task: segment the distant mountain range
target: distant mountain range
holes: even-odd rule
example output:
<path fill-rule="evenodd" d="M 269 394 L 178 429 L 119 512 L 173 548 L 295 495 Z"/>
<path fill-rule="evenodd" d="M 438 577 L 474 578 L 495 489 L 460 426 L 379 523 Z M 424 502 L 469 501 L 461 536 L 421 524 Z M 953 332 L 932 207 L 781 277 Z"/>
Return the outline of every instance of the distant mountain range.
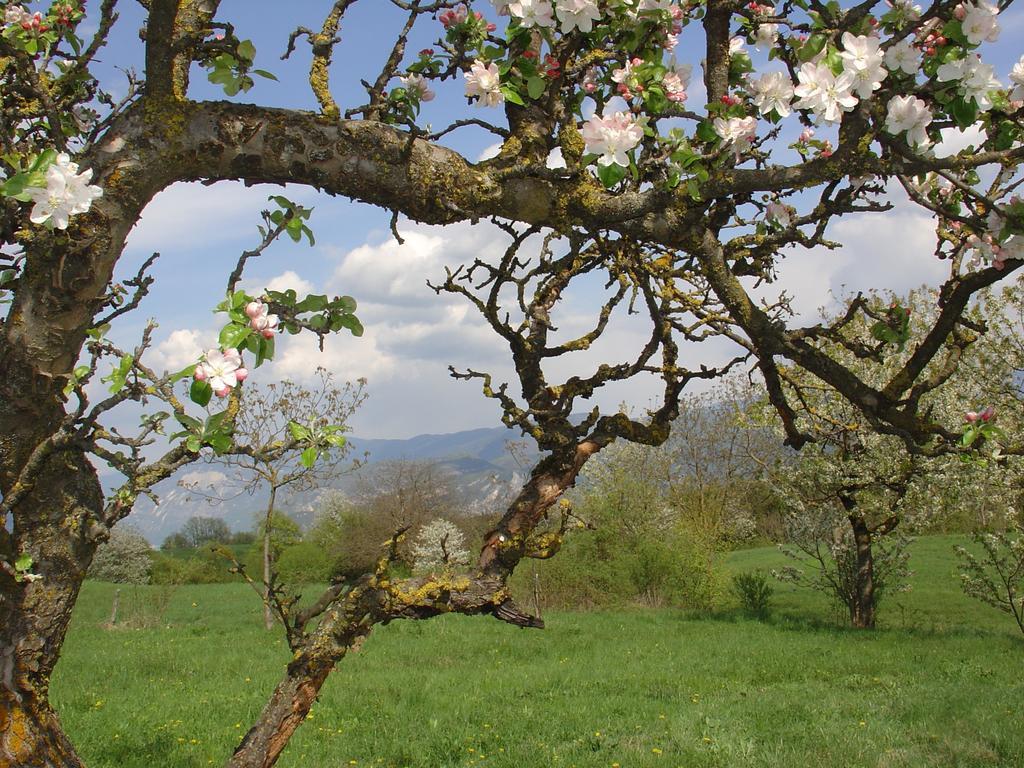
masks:
<path fill-rule="evenodd" d="M 509 489 L 525 481 L 525 472 L 518 462 L 531 463 L 538 453 L 533 441 L 503 427 L 470 430 L 448 434 L 426 434 L 403 440 L 349 438 L 354 457 L 366 456 L 366 464 L 359 472 L 372 471 L 374 464 L 392 460 L 431 461 L 450 474 L 467 507 L 482 509 Z M 169 535 L 179 530 L 191 515 L 223 518 L 233 531 L 254 529 L 256 516 L 265 510 L 268 498 L 267 489 L 258 489 L 254 494 L 238 493 L 231 486 L 222 466 L 213 463 L 191 466 L 185 472 L 154 487 L 159 503 L 141 498 L 127 521 L 141 531 L 157 547 Z M 359 482 L 359 473 L 342 476 L 330 485 L 304 493 L 288 494 L 276 506 L 307 529 L 312 523 L 320 501 L 325 494 L 336 492 L 349 495 Z M 515 456 L 509 449 L 509 443 L 516 443 Z M 183 479 L 191 484 L 195 490 L 182 486 Z M 222 497 L 213 504 L 207 497 Z"/>

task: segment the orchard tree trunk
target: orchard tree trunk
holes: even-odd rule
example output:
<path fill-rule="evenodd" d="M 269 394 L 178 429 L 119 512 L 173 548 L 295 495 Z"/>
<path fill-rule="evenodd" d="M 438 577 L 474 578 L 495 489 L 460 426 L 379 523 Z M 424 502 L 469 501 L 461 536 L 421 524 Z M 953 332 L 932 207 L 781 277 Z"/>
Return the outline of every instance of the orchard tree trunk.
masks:
<path fill-rule="evenodd" d="M 274 626 L 274 619 L 271 609 L 271 580 L 272 572 L 271 541 L 272 519 L 276 496 L 276 486 L 272 483 L 270 489 L 270 495 L 264 524 L 263 547 L 263 575 L 264 589 L 263 593 L 264 603 L 263 611 L 265 630 L 271 630 Z"/>
<path fill-rule="evenodd" d="M 858 516 L 850 516 L 850 522 L 853 530 L 856 555 L 856 570 L 854 587 L 849 608 L 852 625 L 858 628 L 871 629 L 875 628 L 875 612 L 876 600 L 874 578 L 874 565 L 872 549 L 872 534 L 865 520 Z"/>

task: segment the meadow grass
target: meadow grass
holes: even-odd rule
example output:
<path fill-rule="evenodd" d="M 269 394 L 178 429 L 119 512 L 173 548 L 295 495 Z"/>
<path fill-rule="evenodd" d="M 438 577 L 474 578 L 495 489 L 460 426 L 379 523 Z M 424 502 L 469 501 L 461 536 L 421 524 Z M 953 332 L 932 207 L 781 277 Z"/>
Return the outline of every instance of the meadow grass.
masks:
<path fill-rule="evenodd" d="M 360 652 L 346 659 L 328 681 L 309 721 L 301 727 L 278 764 L 290 768 L 365 766 L 444 768 L 457 766 L 639 768 L 859 766 L 1024 766 L 1024 677 L 1024 641 L 1005 615 L 961 595 L 951 549 L 957 537 L 927 537 L 913 545 L 914 589 L 883 602 L 879 630 L 861 633 L 835 624 L 835 611 L 824 598 L 778 583 L 771 619 L 760 623 L 730 609 L 704 616 L 668 609 L 545 614 L 545 631 L 518 630 L 486 618 L 450 617 L 378 627 Z M 289 656 L 279 634 L 261 630 L 258 598 L 242 584 L 215 584 L 175 589 L 122 587 L 122 608 L 148 627 L 105 629 L 114 585 L 87 583 L 53 682 L 53 698 L 69 733 L 92 768 L 170 768 L 220 765 L 259 712 Z M 733 571 L 776 567 L 786 562 L 778 552 L 768 549 L 733 553 L 727 565 Z M 169 598 L 161 613 L 142 604 Z"/>

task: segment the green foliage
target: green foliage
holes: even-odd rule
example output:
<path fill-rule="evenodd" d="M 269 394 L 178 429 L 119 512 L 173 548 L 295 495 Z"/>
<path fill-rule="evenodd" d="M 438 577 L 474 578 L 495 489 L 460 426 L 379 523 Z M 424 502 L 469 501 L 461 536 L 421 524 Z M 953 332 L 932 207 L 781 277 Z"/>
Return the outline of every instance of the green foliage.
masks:
<path fill-rule="evenodd" d="M 215 559 L 212 553 L 197 554 L 187 558 L 181 558 L 160 553 L 154 554 L 150 580 L 153 585 L 212 584 L 237 580 L 228 571 L 226 562 L 221 559 Z"/>
<path fill-rule="evenodd" d="M 327 582 L 330 578 L 331 564 L 326 552 L 311 542 L 299 542 L 286 547 L 281 552 L 276 563 L 276 569 L 280 580 L 288 584 L 296 585 L 305 584 L 318 584 Z"/>
<path fill-rule="evenodd" d="M 739 600 L 742 609 L 750 615 L 762 619 L 767 618 L 771 609 L 771 598 L 774 591 L 767 575 L 760 571 L 754 571 L 735 574 L 732 579 L 732 591 Z"/>

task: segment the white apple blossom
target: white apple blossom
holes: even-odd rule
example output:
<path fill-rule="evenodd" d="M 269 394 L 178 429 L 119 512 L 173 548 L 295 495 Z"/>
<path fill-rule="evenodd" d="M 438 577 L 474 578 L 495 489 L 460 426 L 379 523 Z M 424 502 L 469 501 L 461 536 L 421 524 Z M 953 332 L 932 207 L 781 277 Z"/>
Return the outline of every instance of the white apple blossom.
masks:
<path fill-rule="evenodd" d="M 843 62 L 843 72 L 854 76 L 853 92 L 862 99 L 870 98 L 875 90 L 881 88 L 881 82 L 888 74 L 883 67 L 884 53 L 879 50 L 880 41 L 877 37 L 861 35 L 855 36 L 846 31 L 842 37 L 843 50 L 838 53 Z"/>
<path fill-rule="evenodd" d="M 623 167 L 629 167 L 629 159 L 626 152 L 637 146 L 643 137 L 643 125 L 635 120 L 629 112 L 619 111 L 603 117 L 596 115 L 586 122 L 581 132 L 585 142 L 585 153 L 601 155 L 597 161 L 599 165 L 606 166 L 614 164 Z"/>
<path fill-rule="evenodd" d="M 509 6 L 512 0 L 491 0 L 492 3 L 498 15 L 503 16 L 509 15 Z"/>
<path fill-rule="evenodd" d="M 713 122 L 713 128 L 716 134 L 721 137 L 725 146 L 731 147 L 737 159 L 744 152 L 749 149 L 756 133 L 757 119 L 751 115 L 746 117 L 715 118 Z"/>
<path fill-rule="evenodd" d="M 794 106 L 798 109 L 808 109 L 814 113 L 816 117 L 829 123 L 838 122 L 842 112 L 851 111 L 857 104 L 859 99 L 851 93 L 854 83 L 854 77 L 845 71 L 838 76 L 834 75 L 826 63 L 807 62 L 802 65 L 798 73 L 799 85 L 794 89 L 794 93 L 799 99 Z"/>
<path fill-rule="evenodd" d="M 1001 89 L 1001 84 L 994 74 L 994 70 L 991 65 L 983 63 L 977 54 L 971 54 L 965 58 L 951 61 L 939 66 L 936 75 L 940 82 L 958 81 L 958 90 L 963 96 L 965 100 L 974 99 L 980 111 L 987 111 L 992 108 L 993 104 L 989 95 L 991 91 Z"/>
<path fill-rule="evenodd" d="M 402 85 L 408 92 L 416 95 L 420 102 L 432 101 L 435 97 L 435 92 L 430 88 L 427 80 L 421 75 L 417 73 L 410 73 L 404 76 L 400 76 L 399 79 Z"/>
<path fill-rule="evenodd" d="M 912 75 L 916 73 L 920 66 L 920 53 L 914 46 L 911 40 L 905 39 L 889 48 L 884 55 L 884 62 L 886 67 L 893 72 L 902 71 L 907 74 Z"/>
<path fill-rule="evenodd" d="M 895 9 L 901 12 L 906 21 L 915 21 L 920 18 L 922 10 L 921 6 L 913 3 L 913 0 L 889 0 L 889 4 Z"/>
<path fill-rule="evenodd" d="M 785 229 L 790 227 L 792 223 L 793 208 L 777 200 L 773 200 L 767 204 L 765 211 L 765 219 L 768 223 L 779 227 Z"/>
<path fill-rule="evenodd" d="M 1009 94 L 1010 101 L 1024 101 L 1024 55 L 1020 60 L 1015 64 L 1009 76 L 1009 78 L 1014 85 L 1013 89 Z"/>
<path fill-rule="evenodd" d="M 222 351 L 213 348 L 206 352 L 202 360 L 197 366 L 194 374 L 196 379 L 200 381 L 207 381 L 218 397 L 224 397 L 236 386 L 247 377 L 248 371 L 244 367 L 240 352 L 232 347 Z"/>
<path fill-rule="evenodd" d="M 742 38 L 737 36 L 730 39 L 729 44 L 729 53 L 730 57 L 743 53 L 745 53 L 744 46 L 745 48 L 745 40 Z"/>
<path fill-rule="evenodd" d="M 774 46 L 778 38 L 779 25 L 772 23 L 762 23 L 757 26 L 754 33 L 754 40 L 755 46 L 759 51 L 763 48 L 770 49 Z"/>
<path fill-rule="evenodd" d="M 470 72 L 465 75 L 466 82 L 465 95 L 470 98 L 478 97 L 477 106 L 487 107 L 496 106 L 504 102 L 504 97 L 500 90 L 500 77 L 497 65 L 493 63 L 487 64 L 480 60 L 475 60 L 470 68 Z"/>
<path fill-rule="evenodd" d="M 63 230 L 67 228 L 70 216 L 87 212 L 90 208 L 93 200 L 101 196 L 103 192 L 99 186 L 88 184 L 92 177 L 92 169 L 79 173 L 79 165 L 71 161 L 67 153 L 60 153 L 46 172 L 46 188 L 30 187 L 25 190 L 35 204 L 30 214 L 30 219 L 33 223 L 42 224 L 49 221 L 55 228 Z"/>
<path fill-rule="evenodd" d="M 561 23 L 561 31 L 566 34 L 576 29 L 584 33 L 592 32 L 594 22 L 599 21 L 602 15 L 596 0 L 556 0 L 555 14 Z"/>
<path fill-rule="evenodd" d="M 972 45 L 980 45 L 983 41 L 994 42 L 998 39 L 1000 28 L 996 18 L 999 12 L 998 8 L 985 0 L 978 0 L 978 3 L 964 3 L 964 15 L 961 24 L 965 36 Z"/>
<path fill-rule="evenodd" d="M 520 20 L 522 27 L 554 27 L 553 9 L 550 0 L 519 0 L 508 3 L 508 9 L 511 15 Z"/>
<path fill-rule="evenodd" d="M 5 9 L 4 16 L 4 20 L 6 24 L 21 24 L 32 17 L 25 9 L 20 6 L 12 6 Z"/>
<path fill-rule="evenodd" d="M 926 130 L 933 118 L 931 111 L 924 101 L 914 96 L 893 96 L 888 103 L 885 129 L 890 133 L 894 134 L 907 133 L 907 142 L 916 149 L 927 147 L 931 142 Z"/>
<path fill-rule="evenodd" d="M 770 72 L 751 82 L 749 88 L 752 95 L 754 104 L 762 115 L 766 115 L 774 110 L 780 117 L 785 118 L 791 114 L 791 105 L 794 95 L 794 87 L 787 74 L 780 72 Z"/>

